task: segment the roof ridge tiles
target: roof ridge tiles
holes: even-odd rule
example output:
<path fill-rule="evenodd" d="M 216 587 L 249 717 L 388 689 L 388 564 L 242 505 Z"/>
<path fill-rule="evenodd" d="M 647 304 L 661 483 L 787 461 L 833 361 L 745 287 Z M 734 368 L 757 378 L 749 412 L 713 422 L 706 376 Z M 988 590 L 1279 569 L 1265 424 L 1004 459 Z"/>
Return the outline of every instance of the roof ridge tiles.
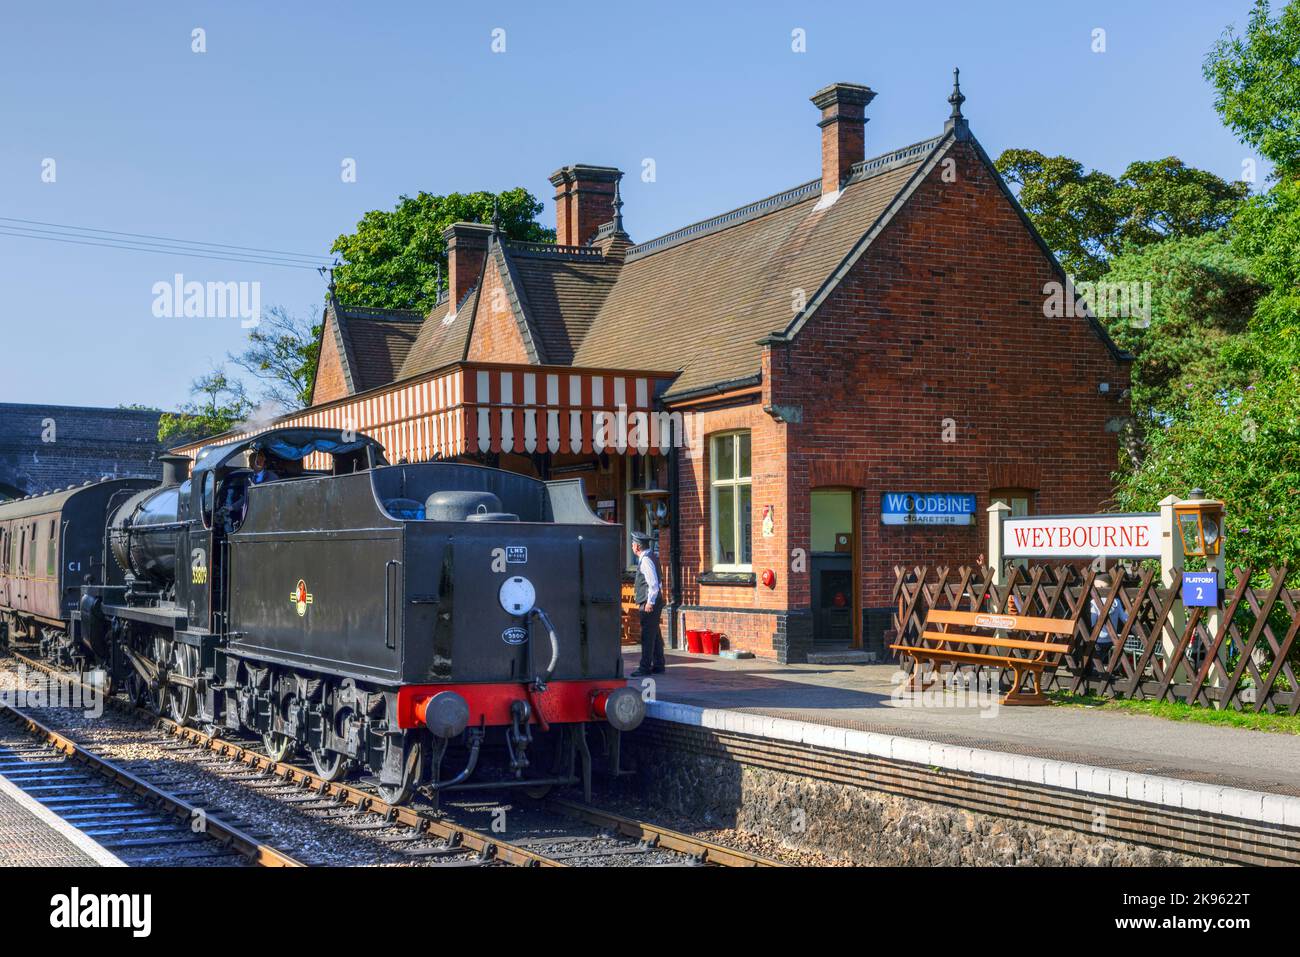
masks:
<path fill-rule="evenodd" d="M 820 194 L 822 181 L 816 179 L 713 217 L 689 225 L 664 235 L 629 247 L 625 261 L 630 262 L 769 213 Z M 944 137 L 940 135 L 862 161 L 852 166 L 850 177 L 845 185 L 862 181 L 913 161 L 936 147 Z"/>
<path fill-rule="evenodd" d="M 501 243 L 512 255 L 536 256 L 551 259 L 560 258 L 584 261 L 605 261 L 603 251 L 593 246 L 578 246 L 512 240 Z"/>
<path fill-rule="evenodd" d="M 363 319 L 405 321 L 421 322 L 425 314 L 419 310 L 409 309 L 401 309 L 361 306 L 351 306 L 340 303 L 337 308 L 349 319 Z"/>

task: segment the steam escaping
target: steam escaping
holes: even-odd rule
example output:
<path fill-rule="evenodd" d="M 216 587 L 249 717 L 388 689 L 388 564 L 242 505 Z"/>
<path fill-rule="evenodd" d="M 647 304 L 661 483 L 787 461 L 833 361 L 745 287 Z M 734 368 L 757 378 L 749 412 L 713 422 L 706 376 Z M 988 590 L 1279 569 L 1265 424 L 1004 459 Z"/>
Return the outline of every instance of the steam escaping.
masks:
<path fill-rule="evenodd" d="M 260 432 L 270 428 L 274 424 L 274 420 L 284 414 L 286 410 L 279 403 L 267 398 L 253 408 L 245 419 L 231 427 L 231 431 L 238 432 Z"/>

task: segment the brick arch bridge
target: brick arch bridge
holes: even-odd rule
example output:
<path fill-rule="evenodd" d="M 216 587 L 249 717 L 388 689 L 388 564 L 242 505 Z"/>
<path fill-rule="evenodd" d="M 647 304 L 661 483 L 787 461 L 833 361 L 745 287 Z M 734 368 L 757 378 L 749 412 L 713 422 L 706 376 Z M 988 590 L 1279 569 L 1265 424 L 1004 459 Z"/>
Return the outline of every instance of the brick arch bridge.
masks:
<path fill-rule="evenodd" d="M 107 477 L 156 477 L 161 469 L 155 460 L 162 451 L 157 436 L 158 411 L 0 403 L 0 500 L 34 494 Z"/>

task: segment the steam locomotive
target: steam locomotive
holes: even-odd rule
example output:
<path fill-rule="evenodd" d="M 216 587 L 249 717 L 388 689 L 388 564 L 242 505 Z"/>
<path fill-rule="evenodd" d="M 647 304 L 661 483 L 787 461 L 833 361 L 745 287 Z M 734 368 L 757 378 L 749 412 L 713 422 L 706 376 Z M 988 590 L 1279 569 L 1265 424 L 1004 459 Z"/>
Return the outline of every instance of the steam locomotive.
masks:
<path fill-rule="evenodd" d="M 99 667 L 137 703 L 209 731 L 251 731 L 279 761 L 304 751 L 320 776 L 336 781 L 352 773 L 369 773 L 389 803 L 405 802 L 417 787 L 432 795 L 460 787 L 520 787 L 535 795 L 555 785 L 581 783 L 590 794 L 593 759 L 587 729 L 599 727 L 610 769 L 617 771 L 620 733 L 637 727 L 646 712 L 640 695 L 625 685 L 619 641 L 619 530 L 590 512 L 579 480 L 543 481 L 501 470 L 460 463 L 388 464 L 378 443 L 364 435 L 327 429 L 285 428 L 201 450 L 187 477 L 188 458 L 166 456 L 163 483 L 101 483 L 78 514 L 60 514 L 82 496 L 45 503 L 66 542 L 83 541 L 97 521 L 103 554 L 89 583 L 62 582 L 63 604 L 34 617 L 21 603 L 25 592 L 0 592 L 0 620 L 12 638 L 40 638 L 42 652 L 76 668 Z M 0 505 L 0 534 L 23 521 L 39 498 Z M 249 467 L 258 452 L 275 462 L 274 476 Z"/>

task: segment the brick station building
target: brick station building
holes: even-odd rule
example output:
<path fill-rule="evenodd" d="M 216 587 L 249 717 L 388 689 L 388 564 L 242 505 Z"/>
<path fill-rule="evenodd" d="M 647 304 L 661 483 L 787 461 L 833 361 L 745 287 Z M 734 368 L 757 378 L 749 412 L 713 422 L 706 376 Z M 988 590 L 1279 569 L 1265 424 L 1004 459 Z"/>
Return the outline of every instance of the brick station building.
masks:
<path fill-rule="evenodd" d="M 596 512 L 631 529 L 657 529 L 673 644 L 683 648 L 683 629 L 722 631 L 730 648 L 793 663 L 815 651 L 854 648 L 882 652 L 895 565 L 971 562 L 986 549 L 985 507 L 1000 498 L 1016 512 L 1083 513 L 1107 503 L 1118 452 L 1116 429 L 1128 414 L 1129 359 L 1080 306 L 1077 318 L 1046 318 L 1043 302 L 1066 277 L 970 131 L 955 84 L 949 118 L 937 137 L 867 158 L 864 141 L 868 87 L 835 83 L 811 97 L 820 114 L 820 174 L 789 190 L 639 244 L 623 231 L 618 169 L 576 164 L 553 172 L 558 234 L 555 246 L 507 241 L 487 225 L 460 223 L 449 228 L 448 290 L 430 314 L 328 305 L 313 404 L 281 422 L 357 428 L 383 441 L 391 461 L 449 459 L 481 462 L 546 478 L 581 475 Z M 909 493 L 903 524 L 889 523 L 882 510 L 888 495 Z M 970 504 L 936 525 L 922 513 L 955 497 Z M 624 598 L 630 605 L 631 549 Z"/>

